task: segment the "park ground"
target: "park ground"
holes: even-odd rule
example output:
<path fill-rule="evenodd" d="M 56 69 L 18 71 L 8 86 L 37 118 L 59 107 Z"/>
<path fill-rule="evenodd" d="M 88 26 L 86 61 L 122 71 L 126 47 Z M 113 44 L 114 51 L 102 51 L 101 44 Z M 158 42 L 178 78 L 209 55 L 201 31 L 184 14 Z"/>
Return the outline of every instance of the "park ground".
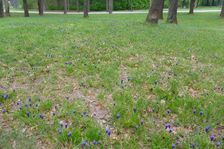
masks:
<path fill-rule="evenodd" d="M 80 15 L 46 15 L 41 17 L 33 13 L 30 18 L 25 18 L 20 14 L 14 14 L 10 17 L 0 20 L 0 117 L 0 148 L 55 148 L 140 148 L 138 147 L 155 149 L 168 148 L 187 148 L 193 147 L 201 149 L 224 148 L 224 77 L 224 20 L 219 17 L 219 13 L 197 13 L 193 15 L 182 13 L 178 14 L 178 25 L 168 24 L 161 20 L 158 26 L 152 26 L 144 23 L 147 14 L 92 15 L 86 20 Z"/>

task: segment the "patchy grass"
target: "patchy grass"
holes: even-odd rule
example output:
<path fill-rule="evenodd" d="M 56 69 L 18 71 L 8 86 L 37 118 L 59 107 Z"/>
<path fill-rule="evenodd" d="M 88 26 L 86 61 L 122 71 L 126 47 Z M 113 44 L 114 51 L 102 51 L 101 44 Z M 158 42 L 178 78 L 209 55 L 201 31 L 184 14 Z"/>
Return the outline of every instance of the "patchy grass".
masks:
<path fill-rule="evenodd" d="M 34 15 L 29 18 L 24 18 L 19 15 L 13 15 L 13 17 L 1 19 L 0 26 L 0 95 L 1 108 L 0 119 L 0 148 L 6 148 L 24 146 L 27 142 L 31 149 L 35 140 L 37 148 L 78 148 L 84 146 L 91 148 L 97 142 L 96 146 L 102 148 L 170 148 L 173 143 L 178 148 L 189 148 L 194 145 L 198 148 L 217 148 L 217 142 L 221 142 L 220 148 L 223 148 L 224 122 L 224 86 L 223 82 L 224 64 L 224 28 L 224 21 L 218 17 L 218 13 L 205 13 L 192 15 L 178 14 L 179 25 L 172 25 L 162 22 L 157 26 L 144 25 L 145 15 L 141 14 L 111 15 L 91 15 L 87 20 L 78 15 L 48 15 L 41 17 Z M 213 133 L 215 137 L 215 142 L 208 139 Z M 20 139 L 22 143 L 9 143 Z M 5 134 L 6 130 L 16 135 Z M 205 130 L 206 126 L 210 126 L 207 133 Z"/>

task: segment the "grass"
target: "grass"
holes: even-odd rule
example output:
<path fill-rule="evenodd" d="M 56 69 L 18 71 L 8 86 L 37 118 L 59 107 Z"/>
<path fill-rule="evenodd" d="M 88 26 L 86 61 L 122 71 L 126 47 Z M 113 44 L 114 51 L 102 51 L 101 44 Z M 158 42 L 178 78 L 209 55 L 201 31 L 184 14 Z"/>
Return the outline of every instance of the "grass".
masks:
<path fill-rule="evenodd" d="M 97 142 L 96 148 L 171 148 L 171 144 L 176 144 L 176 148 L 189 148 L 194 144 L 199 148 L 216 148 L 217 142 L 221 142 L 221 149 L 224 144 L 222 140 L 224 121 L 224 85 L 223 81 L 224 31 L 224 22 L 216 12 L 191 15 L 183 14 L 178 15 L 179 25 L 166 24 L 163 20 L 158 26 L 145 25 L 144 21 L 146 16 L 142 14 L 110 15 L 90 15 L 89 19 L 84 19 L 79 15 L 47 15 L 43 17 L 33 15 L 29 18 L 24 18 L 18 13 L 9 18 L 1 19 L 0 26 L 0 94 L 8 95 L 7 100 L 0 96 L 1 108 L 5 112 L 0 113 L 0 148 L 10 148 L 9 142 L 14 142 L 18 148 L 25 145 L 29 148 L 39 147 L 52 148 L 78 148 L 82 147 L 93 148 L 93 140 Z M 215 141 L 210 141 L 209 136 L 215 134 Z M 167 123 L 171 124 L 171 128 L 164 129 Z M 210 128 L 206 134 L 205 130 L 206 125 Z M 106 111 L 105 115 L 100 118 L 97 117 Z M 104 132 L 110 130 L 110 135 Z"/>

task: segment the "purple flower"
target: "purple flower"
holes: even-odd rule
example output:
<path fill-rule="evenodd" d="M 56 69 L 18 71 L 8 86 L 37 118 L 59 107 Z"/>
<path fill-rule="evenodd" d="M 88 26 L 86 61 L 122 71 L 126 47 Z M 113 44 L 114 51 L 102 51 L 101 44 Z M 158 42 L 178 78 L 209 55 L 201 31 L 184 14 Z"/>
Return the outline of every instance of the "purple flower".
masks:
<path fill-rule="evenodd" d="M 224 142 L 224 136 L 223 134 L 222 139 Z"/>
<path fill-rule="evenodd" d="M 42 119 L 44 119 L 44 115 L 40 114 L 39 117 Z"/>
<path fill-rule="evenodd" d="M 196 113 L 196 109 L 193 109 L 193 113 L 195 116 Z"/>
<path fill-rule="evenodd" d="M 206 126 L 205 131 L 207 134 L 210 128 L 209 126 Z"/>
<path fill-rule="evenodd" d="M 73 63 L 71 62 L 66 62 L 63 64 L 67 65 L 71 65 Z"/>
<path fill-rule="evenodd" d="M 215 136 L 214 135 L 210 135 L 209 139 L 210 137 L 210 141 L 214 141 L 215 140 Z"/>
<path fill-rule="evenodd" d="M 58 128 L 58 133 L 61 134 L 62 133 L 62 129 L 60 128 Z"/>
<path fill-rule="evenodd" d="M 110 129 L 107 134 L 109 137 L 110 135 L 111 134 Z"/>
<path fill-rule="evenodd" d="M 135 114 L 137 110 L 135 106 L 133 109 L 133 110 Z"/>
<path fill-rule="evenodd" d="M 29 101 L 27 102 L 31 102 L 31 97 L 29 96 L 27 100 Z"/>
<path fill-rule="evenodd" d="M 197 145 L 193 144 L 192 143 L 191 148 L 195 148 L 195 146 Z"/>
<path fill-rule="evenodd" d="M 93 145 L 95 145 L 97 144 L 96 140 L 93 140 L 92 144 L 93 142 Z"/>
<path fill-rule="evenodd" d="M 198 113 L 202 116 L 203 115 L 203 111 L 201 111 Z"/>
<path fill-rule="evenodd" d="M 27 117 L 30 117 L 30 112 L 28 112 L 26 113 Z"/>
<path fill-rule="evenodd" d="M 84 139 L 81 143 L 82 148 L 83 147 L 86 146 L 87 143 Z"/>
<path fill-rule="evenodd" d="M 165 129 L 171 128 L 171 124 L 167 123 L 166 125 L 165 123 Z"/>
<path fill-rule="evenodd" d="M 138 129 L 139 127 L 137 124 L 135 128 Z"/>
<path fill-rule="evenodd" d="M 3 94 L 2 96 L 5 101 L 8 97 L 8 94 Z"/>
<path fill-rule="evenodd" d="M 68 128 L 68 124 L 66 122 L 65 124 L 65 128 Z"/>
<path fill-rule="evenodd" d="M 120 114 L 118 112 L 116 115 L 117 120 L 118 119 L 120 118 Z"/>
<path fill-rule="evenodd" d="M 174 149 L 176 145 L 174 144 L 171 145 L 172 149 Z"/>
<path fill-rule="evenodd" d="M 106 128 L 106 133 L 109 137 L 111 133 L 109 129 L 109 128 Z"/>
<path fill-rule="evenodd" d="M 73 132 L 68 132 L 68 137 L 71 137 L 72 133 Z"/>
<path fill-rule="evenodd" d="M 145 124 L 144 123 L 144 119 L 141 119 L 140 124 L 141 125 Z"/>
<path fill-rule="evenodd" d="M 55 116 L 55 114 L 56 113 L 52 112 L 52 116 Z"/>
<path fill-rule="evenodd" d="M 171 112 L 171 110 L 169 108 L 167 111 L 167 114 L 170 114 Z"/>
<path fill-rule="evenodd" d="M 5 109 L 2 109 L 2 113 L 5 113 L 6 112 Z"/>
<path fill-rule="evenodd" d="M 221 144 L 222 143 L 218 141 L 216 144 L 216 145 L 218 148 Z"/>

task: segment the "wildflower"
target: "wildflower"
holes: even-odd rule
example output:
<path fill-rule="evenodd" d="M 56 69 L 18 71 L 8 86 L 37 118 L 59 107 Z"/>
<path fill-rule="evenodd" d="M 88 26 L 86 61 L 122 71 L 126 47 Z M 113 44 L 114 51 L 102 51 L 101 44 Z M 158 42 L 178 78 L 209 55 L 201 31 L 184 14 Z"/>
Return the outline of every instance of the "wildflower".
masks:
<path fill-rule="evenodd" d="M 196 109 L 193 109 L 193 114 L 196 115 Z"/>
<path fill-rule="evenodd" d="M 62 133 L 62 129 L 60 128 L 58 128 L 58 133 L 61 134 Z"/>
<path fill-rule="evenodd" d="M 202 116 L 203 115 L 203 111 L 201 111 L 198 113 Z"/>
<path fill-rule="evenodd" d="M 135 106 L 133 109 L 133 110 L 135 114 L 137 110 Z"/>
<path fill-rule="evenodd" d="M 27 100 L 29 101 L 27 102 L 31 102 L 31 97 L 29 96 Z"/>
<path fill-rule="evenodd" d="M 165 129 L 171 128 L 171 124 L 167 123 L 166 125 L 165 123 Z"/>
<path fill-rule="evenodd" d="M 167 111 L 167 114 L 170 114 L 171 112 L 171 110 L 169 108 Z"/>
<path fill-rule="evenodd" d="M 144 123 L 144 119 L 141 119 L 140 124 L 143 125 Z"/>
<path fill-rule="evenodd" d="M 73 132 L 68 132 L 68 137 L 71 137 L 72 133 Z"/>
<path fill-rule="evenodd" d="M 86 146 L 87 143 L 84 139 L 81 144 L 82 147 Z"/>
<path fill-rule="evenodd" d="M 118 119 L 120 118 L 120 114 L 118 112 L 116 115 L 117 120 Z"/>
<path fill-rule="evenodd" d="M 8 97 L 8 94 L 3 94 L 2 96 L 5 101 Z"/>
<path fill-rule="evenodd" d="M 218 141 L 216 144 L 216 145 L 218 148 L 221 144 L 222 143 Z"/>
<path fill-rule="evenodd" d="M 171 145 L 172 149 L 174 149 L 176 145 L 174 144 Z"/>
<path fill-rule="evenodd" d="M 26 113 L 27 117 L 30 117 L 30 112 L 28 112 Z"/>
<path fill-rule="evenodd" d="M 40 114 L 39 117 L 42 119 L 44 119 L 44 115 Z"/>
<path fill-rule="evenodd" d="M 215 136 L 214 135 L 210 135 L 209 139 L 210 137 L 210 141 L 214 141 L 215 140 Z"/>
<path fill-rule="evenodd" d="M 206 126 L 205 131 L 207 134 L 208 132 L 210 127 L 208 126 Z"/>
<path fill-rule="evenodd" d="M 95 145 L 97 144 L 96 140 L 93 140 L 92 144 L 93 142 L 93 145 Z"/>

